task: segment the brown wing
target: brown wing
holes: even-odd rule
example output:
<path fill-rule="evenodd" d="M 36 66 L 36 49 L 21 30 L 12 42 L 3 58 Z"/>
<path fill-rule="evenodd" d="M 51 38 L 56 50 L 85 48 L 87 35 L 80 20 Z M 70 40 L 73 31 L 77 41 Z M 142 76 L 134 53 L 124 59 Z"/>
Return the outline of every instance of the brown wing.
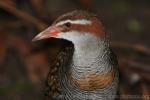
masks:
<path fill-rule="evenodd" d="M 71 60 L 73 53 L 74 49 L 73 46 L 68 46 L 70 47 L 65 47 L 58 55 L 56 60 L 53 64 L 52 66 L 51 64 L 49 71 L 46 82 L 46 90 L 45 88 L 46 92 L 45 90 L 46 94 L 46 98 L 48 98 L 48 100 L 59 100 L 61 98 L 62 90 L 61 86 L 60 85 L 61 78 L 64 74 L 64 73 L 68 72 L 68 68 L 66 68 L 70 66 L 68 66 L 69 64 L 69 63 Z M 63 69 L 63 71 L 62 72 L 59 70 Z"/>

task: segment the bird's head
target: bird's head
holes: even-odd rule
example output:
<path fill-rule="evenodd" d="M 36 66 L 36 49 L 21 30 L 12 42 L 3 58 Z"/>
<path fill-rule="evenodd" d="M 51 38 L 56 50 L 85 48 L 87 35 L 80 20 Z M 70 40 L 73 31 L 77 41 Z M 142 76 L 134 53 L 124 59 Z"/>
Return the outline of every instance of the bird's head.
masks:
<path fill-rule="evenodd" d="M 77 41 L 80 42 L 80 40 L 83 40 L 83 38 L 91 36 L 102 38 L 106 37 L 105 36 L 105 32 L 103 26 L 96 16 L 94 14 L 84 11 L 79 10 L 75 10 L 75 11 L 65 14 L 61 16 L 49 27 L 37 35 L 33 40 L 33 41 L 38 40 L 49 38 L 59 38 L 67 40 L 73 42 L 73 43 Z"/>

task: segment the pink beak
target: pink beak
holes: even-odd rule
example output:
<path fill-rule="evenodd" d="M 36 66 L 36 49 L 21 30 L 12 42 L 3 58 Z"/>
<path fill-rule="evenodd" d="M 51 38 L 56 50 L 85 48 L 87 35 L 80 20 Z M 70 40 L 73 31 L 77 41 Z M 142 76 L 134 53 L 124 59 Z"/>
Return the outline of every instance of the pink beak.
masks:
<path fill-rule="evenodd" d="M 58 36 L 58 35 L 61 31 L 62 29 L 60 27 L 52 26 L 50 27 L 49 27 L 40 33 L 31 40 L 34 41 L 35 41 L 48 38 L 54 37 L 54 38 Z"/>

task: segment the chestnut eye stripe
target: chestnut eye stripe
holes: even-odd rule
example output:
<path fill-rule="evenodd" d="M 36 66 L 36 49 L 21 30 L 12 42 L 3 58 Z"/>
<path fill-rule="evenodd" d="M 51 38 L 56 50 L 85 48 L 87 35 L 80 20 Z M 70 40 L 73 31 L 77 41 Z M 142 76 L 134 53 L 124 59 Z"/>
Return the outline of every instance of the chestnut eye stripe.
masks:
<path fill-rule="evenodd" d="M 58 26 L 68 23 L 75 24 L 86 25 L 90 25 L 92 22 L 89 20 L 83 19 L 80 19 L 76 20 L 69 20 L 61 21 L 55 25 Z"/>

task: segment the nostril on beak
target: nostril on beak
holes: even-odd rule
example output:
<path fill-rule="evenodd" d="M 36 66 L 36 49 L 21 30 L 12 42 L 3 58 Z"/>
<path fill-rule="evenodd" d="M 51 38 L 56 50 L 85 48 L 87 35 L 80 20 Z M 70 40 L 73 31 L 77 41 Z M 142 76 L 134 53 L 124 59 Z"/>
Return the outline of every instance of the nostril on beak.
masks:
<path fill-rule="evenodd" d="M 49 27 L 40 33 L 36 36 L 34 36 L 36 37 L 32 39 L 32 41 L 43 40 L 41 39 L 52 38 L 50 37 L 56 38 L 61 31 L 61 28 L 60 27 L 52 26 L 50 27 Z"/>

